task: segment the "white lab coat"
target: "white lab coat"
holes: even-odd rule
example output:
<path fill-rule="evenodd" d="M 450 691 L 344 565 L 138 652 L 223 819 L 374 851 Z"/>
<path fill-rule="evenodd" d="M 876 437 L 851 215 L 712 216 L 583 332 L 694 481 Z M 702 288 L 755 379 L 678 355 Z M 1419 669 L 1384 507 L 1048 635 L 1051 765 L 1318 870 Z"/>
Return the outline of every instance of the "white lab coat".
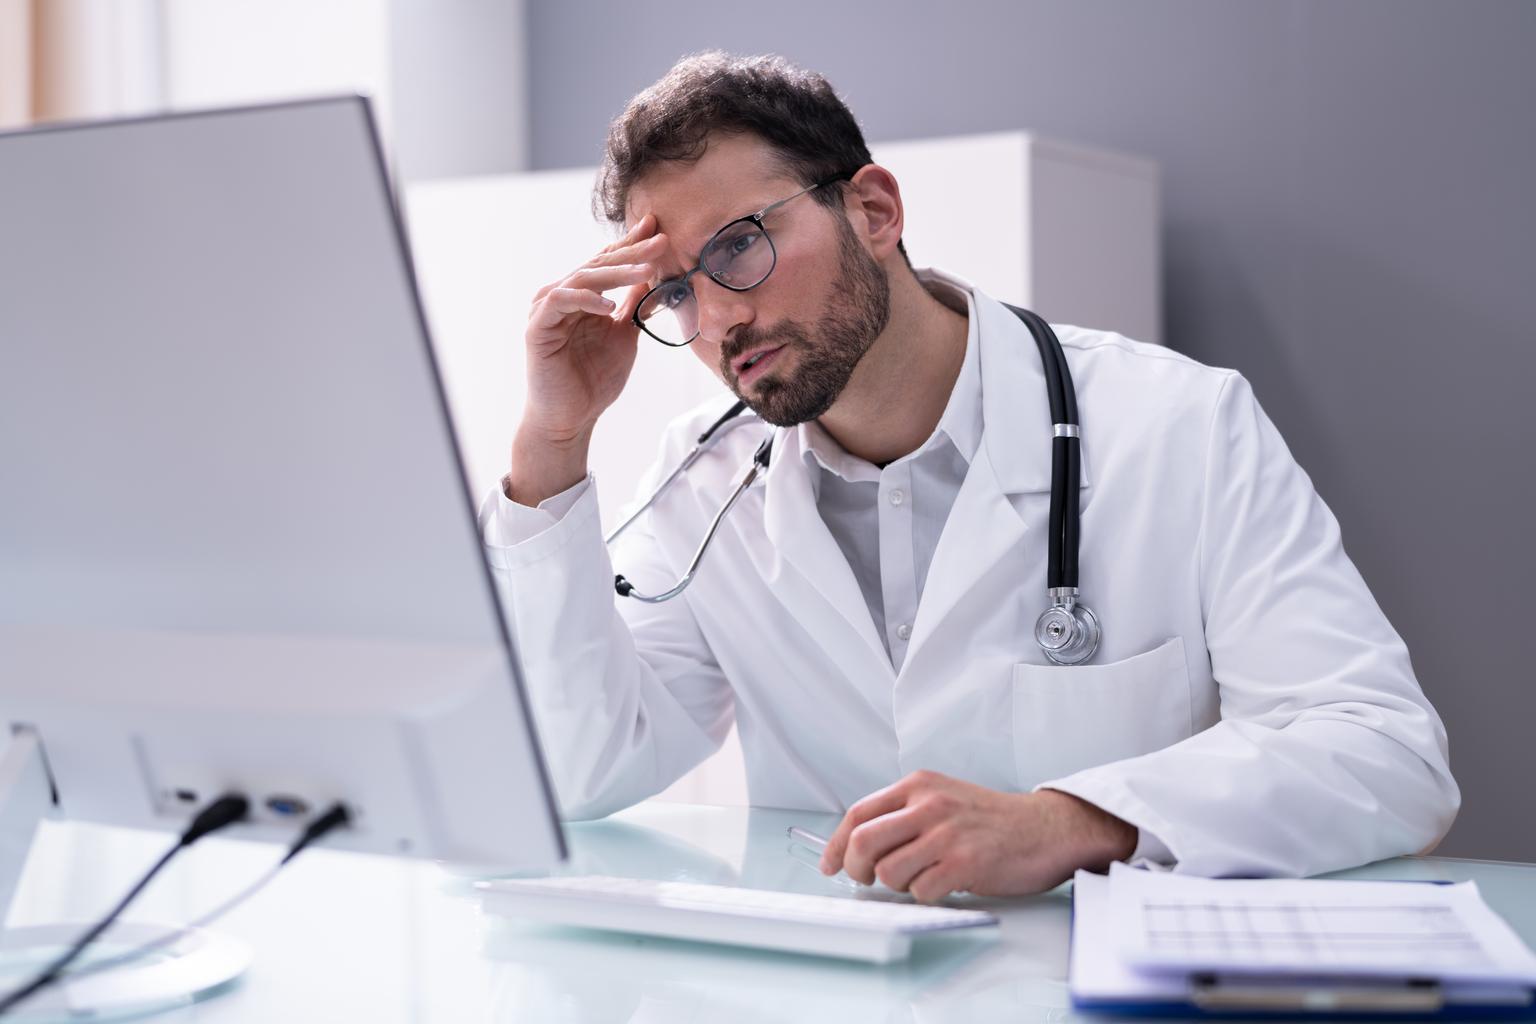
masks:
<path fill-rule="evenodd" d="M 1239 375 L 1110 333 L 1057 325 L 1078 394 L 1083 436 L 1081 591 L 1104 628 L 1091 665 L 1059 668 L 1046 663 L 1031 630 L 1045 600 L 1050 420 L 1038 351 L 1024 324 L 997 302 L 977 291 L 984 436 L 939 540 L 900 673 L 894 671 L 851 570 L 818 514 L 798 429 L 779 430 L 770 468 L 728 515 L 689 591 L 661 606 L 614 598 L 615 569 L 649 593 L 672 585 L 768 427 L 757 423 L 733 431 L 608 552 L 602 541 L 595 487 L 543 532 L 509 546 L 496 543 L 507 513 L 493 494 L 481 515 L 489 556 L 508 608 L 561 808 L 570 817 L 598 817 L 660 791 L 716 749 L 736 719 L 753 804 L 836 811 L 917 769 L 928 768 L 999 790 L 1026 791 L 1046 785 L 1075 794 L 1132 823 L 1168 848 L 1178 870 L 1211 875 L 1304 875 L 1429 848 L 1446 832 L 1459 804 L 1442 724 L 1416 683 L 1406 650 L 1341 547 L 1338 525 Z M 673 466 L 727 402 L 723 398 L 675 422 L 644 488 Z"/>

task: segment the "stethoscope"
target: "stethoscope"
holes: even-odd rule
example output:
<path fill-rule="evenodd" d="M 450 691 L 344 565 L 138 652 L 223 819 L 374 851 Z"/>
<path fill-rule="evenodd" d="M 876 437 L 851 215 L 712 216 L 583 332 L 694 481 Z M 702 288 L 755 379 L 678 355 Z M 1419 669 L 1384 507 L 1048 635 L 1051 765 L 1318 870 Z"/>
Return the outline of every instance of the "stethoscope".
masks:
<path fill-rule="evenodd" d="M 1081 441 L 1075 392 L 1062 347 L 1049 325 L 1033 312 L 1007 305 L 1028 327 L 1037 345 L 1044 369 L 1052 424 L 1052 465 L 1048 533 L 1047 595 L 1051 605 L 1038 617 L 1033 631 L 1044 656 L 1057 665 L 1079 665 L 1092 658 L 1102 634 L 1097 616 L 1079 600 L 1078 572 L 1081 466 Z M 614 576 L 617 594 L 648 603 L 659 603 L 680 595 L 691 583 L 715 533 L 737 500 L 768 467 L 773 441 L 772 432 L 756 450 L 728 498 L 715 515 L 680 580 L 667 591 L 653 595 L 642 594 L 622 575 Z M 740 400 L 699 435 L 693 446 L 676 468 L 663 479 L 646 500 L 607 535 L 604 542 L 611 543 L 654 504 L 698 459 L 729 431 L 755 420 L 738 418 L 748 407 Z"/>

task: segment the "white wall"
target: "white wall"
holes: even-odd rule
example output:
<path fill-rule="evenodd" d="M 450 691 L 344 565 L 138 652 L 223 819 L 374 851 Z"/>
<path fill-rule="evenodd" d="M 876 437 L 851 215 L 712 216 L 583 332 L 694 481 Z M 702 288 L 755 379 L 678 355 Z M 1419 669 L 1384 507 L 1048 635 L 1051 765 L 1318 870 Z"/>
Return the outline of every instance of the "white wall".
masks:
<path fill-rule="evenodd" d="M 390 26 L 387 0 L 163 0 L 167 99 L 176 108 L 228 105 L 342 92 L 358 92 L 371 96 L 381 124 L 390 125 L 392 112 L 389 55 Z"/>
<path fill-rule="evenodd" d="M 396 159 L 401 180 L 412 181 L 526 170 L 529 166 L 529 122 L 525 0 L 389 0 L 391 98 Z"/>

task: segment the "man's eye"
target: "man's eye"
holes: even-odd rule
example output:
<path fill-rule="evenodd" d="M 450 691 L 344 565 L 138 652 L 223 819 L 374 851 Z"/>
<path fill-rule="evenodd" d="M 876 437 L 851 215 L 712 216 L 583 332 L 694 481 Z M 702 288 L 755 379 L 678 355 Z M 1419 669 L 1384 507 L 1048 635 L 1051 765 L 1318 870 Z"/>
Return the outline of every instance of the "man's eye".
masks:
<path fill-rule="evenodd" d="M 675 309 L 687 299 L 690 293 L 687 285 L 675 284 L 662 292 L 662 300 L 665 306 L 670 309 Z"/>
<path fill-rule="evenodd" d="M 718 239 L 710 248 L 706 261 L 710 267 L 716 270 L 722 269 L 754 246 L 759 238 L 759 232 L 748 230 L 736 235 Z"/>

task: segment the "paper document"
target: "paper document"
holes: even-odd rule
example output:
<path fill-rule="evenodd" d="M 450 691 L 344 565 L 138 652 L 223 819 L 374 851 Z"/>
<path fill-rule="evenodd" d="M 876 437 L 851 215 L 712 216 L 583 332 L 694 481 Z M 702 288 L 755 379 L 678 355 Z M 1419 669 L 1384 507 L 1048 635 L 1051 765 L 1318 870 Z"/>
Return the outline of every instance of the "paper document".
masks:
<path fill-rule="evenodd" d="M 1121 954 L 1126 936 L 1123 908 L 1112 898 L 1110 877 L 1079 871 L 1074 882 L 1069 986 L 1075 1008 L 1123 1013 L 1155 1012 L 1165 1015 L 1172 1012 L 1202 1013 L 1198 977 L 1211 971 L 1143 967 L 1129 963 Z M 1270 994 L 1288 988 L 1298 996 L 1293 1011 L 1301 1014 L 1358 1009 L 1345 1003 L 1360 996 L 1362 984 L 1375 986 L 1378 993 L 1405 991 L 1403 977 L 1361 979 L 1357 976 L 1282 973 L 1267 968 L 1258 975 Z M 1438 978 L 1434 991 L 1443 1002 L 1443 1014 L 1453 1018 L 1468 1008 L 1486 1019 L 1533 1017 L 1533 989 L 1519 982 L 1461 981 Z M 1252 984 L 1254 973 L 1219 975 L 1221 983 Z M 1406 975 L 1415 979 L 1425 975 L 1420 966 Z M 1274 1013 L 1274 1006 L 1255 1006 L 1252 1010 Z M 1329 1004 L 1331 995 L 1338 995 L 1338 1005 Z M 1327 988 L 1331 977 L 1339 989 Z"/>
<path fill-rule="evenodd" d="M 1536 986 L 1536 956 L 1482 899 L 1474 882 L 1444 885 L 1409 882 L 1281 879 L 1215 880 L 1144 871 L 1115 864 L 1109 877 L 1108 898 L 1123 963 L 1144 972 L 1188 974 L 1199 972 L 1238 974 L 1427 978 L 1443 981 L 1511 982 Z"/>

